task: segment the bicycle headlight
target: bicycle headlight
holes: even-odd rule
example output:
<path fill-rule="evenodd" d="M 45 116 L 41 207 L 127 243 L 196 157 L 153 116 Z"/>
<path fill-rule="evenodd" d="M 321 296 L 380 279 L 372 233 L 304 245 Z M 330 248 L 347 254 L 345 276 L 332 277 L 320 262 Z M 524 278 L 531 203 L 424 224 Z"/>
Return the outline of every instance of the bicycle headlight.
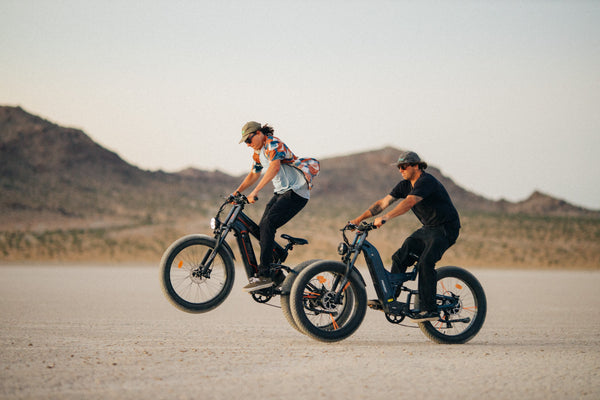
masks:
<path fill-rule="evenodd" d="M 211 218 L 210 223 L 210 228 L 214 230 L 218 228 L 220 224 L 218 220 L 215 218 Z"/>
<path fill-rule="evenodd" d="M 343 256 L 343 255 L 347 254 L 348 250 L 349 250 L 348 246 L 345 242 L 341 242 L 338 246 L 337 250 L 339 255 Z"/>

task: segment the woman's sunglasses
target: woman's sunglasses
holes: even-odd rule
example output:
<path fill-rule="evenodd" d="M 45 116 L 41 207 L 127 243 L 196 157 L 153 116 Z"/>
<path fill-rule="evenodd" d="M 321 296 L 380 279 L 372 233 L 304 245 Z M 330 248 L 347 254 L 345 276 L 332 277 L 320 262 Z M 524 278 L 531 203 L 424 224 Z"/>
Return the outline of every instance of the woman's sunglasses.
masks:
<path fill-rule="evenodd" d="M 250 144 L 251 143 L 253 138 L 257 133 L 255 132 L 251 134 L 250 134 L 245 141 L 246 144 Z"/>

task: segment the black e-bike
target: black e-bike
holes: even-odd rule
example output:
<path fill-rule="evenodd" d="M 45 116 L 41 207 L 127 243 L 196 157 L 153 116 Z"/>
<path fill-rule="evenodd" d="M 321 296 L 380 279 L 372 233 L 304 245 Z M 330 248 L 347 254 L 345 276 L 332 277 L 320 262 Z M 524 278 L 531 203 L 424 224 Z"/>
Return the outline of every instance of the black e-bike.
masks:
<path fill-rule="evenodd" d="M 233 286 L 235 275 L 234 254 L 226 239 L 229 233 L 234 232 L 248 278 L 256 276 L 258 266 L 251 239 L 251 235 L 258 239 L 260 234 L 258 225 L 243 212 L 244 206 L 249 203 L 245 195 L 230 195 L 220 207 L 215 217 L 211 219 L 212 236 L 200 234 L 187 235 L 177 240 L 167 248 L 162 257 L 160 267 L 160 279 L 163 292 L 172 304 L 181 310 L 192 313 L 201 313 L 209 311 L 220 305 L 228 296 Z M 282 295 L 281 303 L 284 314 L 289 323 L 295 327 L 289 309 L 288 296 L 293 280 L 301 270 L 314 261 L 306 261 L 292 268 L 282 264 L 295 245 L 306 245 L 308 240 L 284 234 L 280 236 L 288 242 L 283 246 L 275 242 L 274 254 L 271 274 L 275 283 L 274 286 L 251 293 L 253 299 L 259 303 L 265 303 L 275 296 Z M 232 207 L 221 222 L 221 215 L 228 206 Z"/>
<path fill-rule="evenodd" d="M 382 311 L 389 322 L 399 324 L 418 310 L 418 291 L 405 286 L 406 281 L 414 281 L 418 278 L 416 264 L 410 272 L 392 273 L 385 269 L 377 249 L 366 240 L 369 232 L 377 228 L 371 223 L 363 223 L 359 226 L 348 225 L 342 229 L 343 242 L 337 247 L 342 261 L 321 261 L 313 262 L 301 270 L 293 282 L 289 296 L 289 304 L 296 329 L 317 340 L 329 342 L 342 340 L 353 334 L 363 321 L 367 307 Z M 456 266 L 445 266 L 437 269 L 437 280 L 436 301 L 440 316 L 439 320 L 422 322 L 418 324 L 423 333 L 431 340 L 438 343 L 451 344 L 465 343 L 476 335 L 484 324 L 487 308 L 485 293 L 480 283 L 470 272 Z M 363 254 L 369 270 L 378 300 L 367 302 L 366 283 L 354 263 Z M 346 230 L 355 230 L 355 237 L 351 242 L 346 235 Z M 412 254 L 416 261 L 419 256 Z"/>

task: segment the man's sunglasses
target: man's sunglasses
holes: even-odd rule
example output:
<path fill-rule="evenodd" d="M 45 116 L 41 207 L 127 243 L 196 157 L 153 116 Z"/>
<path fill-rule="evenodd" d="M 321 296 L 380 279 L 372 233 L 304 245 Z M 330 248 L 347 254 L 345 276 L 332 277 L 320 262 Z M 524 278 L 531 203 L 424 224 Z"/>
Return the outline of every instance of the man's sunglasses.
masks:
<path fill-rule="evenodd" d="M 401 170 L 405 170 L 410 166 L 414 166 L 417 164 L 409 163 L 407 164 L 402 164 L 398 165 L 398 168 Z"/>
<path fill-rule="evenodd" d="M 254 133 L 250 134 L 245 141 L 246 144 L 250 144 L 253 138 L 257 133 L 255 131 Z"/>

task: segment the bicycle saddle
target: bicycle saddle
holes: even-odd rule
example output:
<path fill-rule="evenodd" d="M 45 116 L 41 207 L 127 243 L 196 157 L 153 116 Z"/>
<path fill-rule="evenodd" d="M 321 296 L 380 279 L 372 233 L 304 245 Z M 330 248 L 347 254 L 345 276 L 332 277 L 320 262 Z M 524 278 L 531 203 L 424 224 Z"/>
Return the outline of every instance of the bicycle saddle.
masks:
<path fill-rule="evenodd" d="M 285 234 L 282 234 L 281 236 L 282 238 L 287 240 L 291 243 L 295 245 L 303 245 L 308 244 L 308 241 L 306 239 L 293 237 L 289 235 Z"/>

